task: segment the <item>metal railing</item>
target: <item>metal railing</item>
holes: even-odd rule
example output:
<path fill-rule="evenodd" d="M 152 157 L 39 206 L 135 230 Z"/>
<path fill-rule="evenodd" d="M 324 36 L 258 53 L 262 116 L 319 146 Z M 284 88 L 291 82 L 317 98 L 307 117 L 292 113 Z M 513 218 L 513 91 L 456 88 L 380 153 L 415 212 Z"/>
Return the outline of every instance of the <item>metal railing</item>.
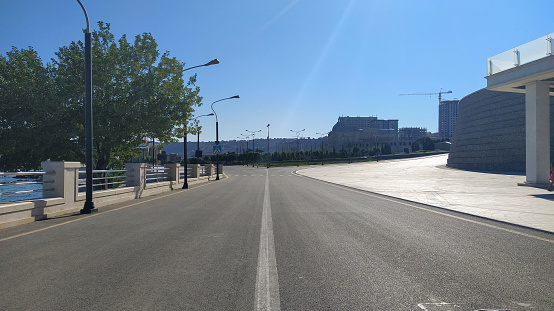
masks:
<path fill-rule="evenodd" d="M 43 192 L 49 189 L 44 189 L 44 184 L 52 183 L 52 181 L 43 182 L 43 176 L 49 173 L 41 171 L 36 171 L 34 172 L 0 172 L 0 202 L 11 202 L 42 198 L 42 192 Z M 35 181 L 28 181 L 33 180 Z"/>
<path fill-rule="evenodd" d="M 167 181 L 167 174 L 166 170 L 168 170 L 169 169 L 164 167 L 158 166 L 160 167 L 151 167 L 146 169 L 146 174 L 145 179 L 146 177 L 146 183 L 152 183 L 164 181 Z"/>
<path fill-rule="evenodd" d="M 185 169 L 184 165 L 183 167 L 182 165 L 179 170 L 179 179 L 182 180 L 184 179 Z M 187 168 L 187 177 L 189 177 L 191 176 L 192 168 L 188 167 Z"/>
<path fill-rule="evenodd" d="M 126 186 L 127 182 L 125 174 L 128 170 L 93 170 L 93 190 L 106 190 L 112 188 L 116 188 L 122 186 Z M 79 170 L 78 187 L 78 192 L 84 192 L 86 187 L 86 172 L 82 170 Z"/>

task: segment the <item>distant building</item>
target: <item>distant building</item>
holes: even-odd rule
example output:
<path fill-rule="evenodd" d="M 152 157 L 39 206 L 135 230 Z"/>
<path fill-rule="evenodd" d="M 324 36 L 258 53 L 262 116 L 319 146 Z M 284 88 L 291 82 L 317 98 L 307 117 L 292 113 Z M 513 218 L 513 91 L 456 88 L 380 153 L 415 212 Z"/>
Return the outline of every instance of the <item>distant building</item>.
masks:
<path fill-rule="evenodd" d="M 399 140 L 402 141 L 410 141 L 412 142 L 420 138 L 427 137 L 428 135 L 427 130 L 426 128 L 412 127 L 405 127 L 399 129 Z"/>
<path fill-rule="evenodd" d="M 334 126 L 328 136 L 329 142 L 329 147 L 339 150 L 343 149 L 348 150 L 356 146 L 360 148 L 370 149 L 376 146 L 380 146 L 385 143 L 391 145 L 398 140 L 398 120 L 380 120 L 375 117 L 350 117 L 339 117 L 338 121 Z"/>
<path fill-rule="evenodd" d="M 456 122 L 458 115 L 458 108 L 459 100 L 445 100 L 440 102 L 439 109 L 439 139 L 450 139 L 453 135 Z"/>

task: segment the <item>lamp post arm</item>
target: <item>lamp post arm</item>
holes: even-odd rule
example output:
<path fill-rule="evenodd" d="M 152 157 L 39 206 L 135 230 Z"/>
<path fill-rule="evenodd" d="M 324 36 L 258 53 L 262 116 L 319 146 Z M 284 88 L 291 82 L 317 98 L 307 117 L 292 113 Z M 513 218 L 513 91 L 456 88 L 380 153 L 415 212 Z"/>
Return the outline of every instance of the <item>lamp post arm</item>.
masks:
<path fill-rule="evenodd" d="M 190 70 L 192 69 L 201 67 L 205 66 L 216 65 L 214 64 L 219 64 L 219 60 L 217 58 L 205 64 L 195 66 L 188 68 L 182 70 L 185 71 Z"/>
<path fill-rule="evenodd" d="M 77 1 L 81 7 L 85 15 L 87 27 L 84 30 L 85 33 L 89 33 L 90 32 L 89 21 L 88 15 L 84 6 L 81 2 L 82 1 L 78 0 Z"/>

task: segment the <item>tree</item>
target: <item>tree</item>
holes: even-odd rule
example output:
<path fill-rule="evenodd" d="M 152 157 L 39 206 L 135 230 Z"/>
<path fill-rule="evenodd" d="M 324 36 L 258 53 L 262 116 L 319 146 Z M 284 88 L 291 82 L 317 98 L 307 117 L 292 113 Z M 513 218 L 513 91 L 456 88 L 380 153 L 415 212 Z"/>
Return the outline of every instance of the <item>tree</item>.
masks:
<path fill-rule="evenodd" d="M 40 167 L 40 162 L 48 159 L 55 160 L 61 160 L 67 157 L 72 158 L 77 158 L 83 155 L 79 138 L 74 132 L 81 130 L 83 120 L 77 120 L 71 117 L 74 107 L 59 104 L 53 75 L 54 69 L 50 64 L 44 66 L 36 51 L 32 48 L 19 50 L 14 48 L 4 56 L 0 54 L 0 142 L 0 169 L 10 171 L 36 169 Z"/>
<path fill-rule="evenodd" d="M 199 88 L 194 86 L 196 75 L 189 78 L 186 84 L 183 78 L 184 64 L 166 52 L 160 55 L 154 38 L 148 32 L 136 36 L 133 44 L 128 42 L 125 35 L 116 41 L 110 31 L 110 24 L 98 22 L 99 30 L 93 32 L 92 58 L 94 155 L 97 169 L 107 169 L 115 157 L 121 160 L 113 162 L 120 165 L 137 153 L 137 147 L 152 137 L 166 144 L 184 136 L 184 128 L 191 132 L 188 125 L 194 106 L 200 106 L 202 97 L 198 96 Z M 9 147 L 0 147 L 0 168 L 6 169 L 8 160 L 13 161 L 12 166 L 19 168 L 34 168 L 48 158 L 55 160 L 84 161 L 84 45 L 80 40 L 58 50 L 56 59 L 45 67 L 33 50 L 12 50 L 7 57 L 0 57 L 0 100 L 1 104 L 0 125 L 2 142 L 10 133 Z M 28 144 L 31 156 L 20 157 L 18 148 Z M 19 88 L 24 88 L 25 92 L 16 92 Z"/>
<path fill-rule="evenodd" d="M 423 150 L 430 151 L 435 149 L 435 147 L 434 143 L 432 139 L 428 137 L 425 137 L 421 139 L 422 141 L 422 146 Z"/>
<path fill-rule="evenodd" d="M 411 146 L 412 152 L 416 152 L 419 151 L 420 147 L 419 142 L 417 139 Z"/>

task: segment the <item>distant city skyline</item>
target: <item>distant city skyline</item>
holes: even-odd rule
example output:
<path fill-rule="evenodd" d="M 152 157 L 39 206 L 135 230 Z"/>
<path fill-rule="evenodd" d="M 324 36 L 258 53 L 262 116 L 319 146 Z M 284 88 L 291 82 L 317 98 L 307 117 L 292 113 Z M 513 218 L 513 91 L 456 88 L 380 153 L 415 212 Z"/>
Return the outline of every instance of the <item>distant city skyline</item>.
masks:
<path fill-rule="evenodd" d="M 250 130 L 261 130 L 259 136 L 267 137 L 267 124 L 271 124 L 270 137 L 295 137 L 291 130 L 306 129 L 302 136 L 318 138 L 317 133 L 329 132 L 340 116 L 375 116 L 381 119 L 398 119 L 400 127 L 422 127 L 431 132 L 438 132 L 438 96 L 398 96 L 403 93 L 435 93 L 441 90 L 453 92 L 442 96 L 445 100 L 460 99 L 486 86 L 486 59 L 554 31 L 549 1 L 542 0 L 520 1 L 467 1 L 297 0 L 264 2 L 245 0 L 239 2 L 217 1 L 132 1 L 82 0 L 89 16 L 92 30 L 96 30 L 98 21 L 108 22 L 117 40 L 125 33 L 129 40 L 144 32 L 150 32 L 156 40 L 160 52 L 170 51 L 171 55 L 191 66 L 202 64 L 216 57 L 222 63 L 186 72 L 198 75 L 197 83 L 204 105 L 196 109 L 196 115 L 210 114 L 210 103 L 237 94 L 242 98 L 215 104 L 214 108 L 218 114 L 220 140 L 233 140 Z M 83 39 L 84 15 L 77 1 L 29 1 L 0 1 L 0 53 L 5 54 L 14 46 L 20 49 L 32 46 L 37 50 L 44 63 L 49 62 L 59 48 Z M 201 140 L 215 140 L 215 120 L 205 116 L 199 121 L 202 128 Z"/>

